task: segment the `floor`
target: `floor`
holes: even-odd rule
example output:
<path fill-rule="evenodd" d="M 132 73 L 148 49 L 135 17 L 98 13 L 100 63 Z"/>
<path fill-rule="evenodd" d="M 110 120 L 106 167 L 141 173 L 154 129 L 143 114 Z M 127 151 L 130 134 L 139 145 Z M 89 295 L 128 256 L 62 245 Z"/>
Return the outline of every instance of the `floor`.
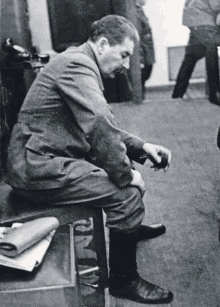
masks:
<path fill-rule="evenodd" d="M 144 166 L 137 166 L 146 182 L 146 192 L 144 198 L 146 206 L 146 213 L 145 224 L 164 223 L 167 228 L 166 234 L 153 240 L 139 243 L 137 254 L 140 273 L 145 279 L 172 291 L 174 295 L 173 302 L 163 306 L 182 307 L 220 307 L 220 253 L 219 232 L 220 210 L 219 202 L 220 198 L 220 178 L 219 173 L 220 153 L 216 145 L 216 137 L 218 128 L 220 124 L 220 107 L 212 104 L 207 99 L 205 93 L 205 84 L 191 86 L 183 99 L 171 100 L 171 89 L 156 91 L 146 91 L 145 100 L 140 104 L 124 103 L 110 104 L 120 127 L 141 137 L 148 142 L 163 145 L 172 150 L 172 162 L 170 168 L 167 172 L 153 172 L 148 161 Z M 106 307 L 136 307 L 144 305 L 110 297 L 106 292 Z"/>
<path fill-rule="evenodd" d="M 170 290 L 174 293 L 174 299 L 172 303 L 162 306 L 183 307 L 220 307 L 220 248 L 219 235 L 220 213 L 220 178 L 219 174 L 220 154 L 216 144 L 217 131 L 220 124 L 220 107 L 209 103 L 205 94 L 205 84 L 191 86 L 183 99 L 171 100 L 172 88 L 164 90 L 146 90 L 145 100 L 141 104 L 125 103 L 111 103 L 117 122 L 120 127 L 134 134 L 138 135 L 148 142 L 163 145 L 172 150 L 172 162 L 168 171 L 155 172 L 150 168 L 151 164 L 147 161 L 144 166 L 137 165 L 137 169 L 141 172 L 147 188 L 144 197 L 146 212 L 145 224 L 162 223 L 166 225 L 167 231 L 165 235 L 155 239 L 139 243 L 137 253 L 139 271 L 142 277 L 151 282 Z M 145 305 L 125 300 L 117 299 L 109 295 L 107 289 L 104 297 L 95 297 L 95 305 L 91 300 L 84 305 L 87 307 L 140 307 Z"/>

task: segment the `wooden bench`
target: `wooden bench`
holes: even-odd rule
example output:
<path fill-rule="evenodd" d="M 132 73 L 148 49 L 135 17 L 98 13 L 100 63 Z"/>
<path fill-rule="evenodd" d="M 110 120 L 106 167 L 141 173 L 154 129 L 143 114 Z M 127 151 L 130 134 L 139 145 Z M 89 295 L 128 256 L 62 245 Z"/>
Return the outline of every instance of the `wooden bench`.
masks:
<path fill-rule="evenodd" d="M 59 221 L 60 225 L 44 259 L 42 264 L 31 272 L 27 272 L 0 266 L 1 273 L 0 276 L 0 297 L 1 307 L 24 307 L 28 306 L 43 307 L 73 307 L 81 306 L 81 294 L 79 282 L 79 275 L 84 273 L 78 271 L 74 240 L 74 222 L 89 218 L 93 218 L 94 246 L 95 252 L 97 256 L 97 264 L 99 271 L 99 284 L 104 288 L 107 284 L 108 277 L 105 242 L 103 218 L 102 210 L 86 206 L 82 204 L 70 206 L 61 206 L 57 207 L 47 206 L 41 206 L 22 199 L 16 196 L 10 186 L 4 184 L 0 184 L 0 226 L 8 226 L 15 222 L 24 222 L 41 217 L 52 216 L 56 217 Z"/>

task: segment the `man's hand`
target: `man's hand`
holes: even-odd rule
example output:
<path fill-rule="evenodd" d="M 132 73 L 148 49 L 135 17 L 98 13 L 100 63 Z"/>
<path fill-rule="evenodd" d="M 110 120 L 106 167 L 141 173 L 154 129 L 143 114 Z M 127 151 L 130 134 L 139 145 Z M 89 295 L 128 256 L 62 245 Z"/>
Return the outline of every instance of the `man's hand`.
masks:
<path fill-rule="evenodd" d="M 153 168 L 156 170 L 158 170 L 162 168 L 166 171 L 169 167 L 171 160 L 171 151 L 163 146 L 151 144 L 150 143 L 146 143 L 143 145 L 143 149 L 147 155 L 148 159 L 153 163 L 152 169 Z"/>
<path fill-rule="evenodd" d="M 130 184 L 130 185 L 138 187 L 140 189 L 142 197 L 143 197 L 143 196 L 145 192 L 145 184 L 142 178 L 140 173 L 139 172 L 135 170 L 130 170 L 132 171 L 133 179 Z"/>

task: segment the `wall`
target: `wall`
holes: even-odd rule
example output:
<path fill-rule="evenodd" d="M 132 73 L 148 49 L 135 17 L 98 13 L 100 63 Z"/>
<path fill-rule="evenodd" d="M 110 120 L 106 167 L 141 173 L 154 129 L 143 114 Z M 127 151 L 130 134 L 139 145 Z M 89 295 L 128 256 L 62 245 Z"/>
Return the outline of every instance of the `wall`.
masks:
<path fill-rule="evenodd" d="M 146 6 L 144 8 L 145 12 L 149 19 L 153 31 L 156 54 L 156 61 L 151 78 L 147 83 L 147 86 L 157 86 L 171 84 L 174 82 L 169 81 L 168 60 L 167 48 L 173 46 L 179 46 L 186 45 L 188 40 L 189 30 L 185 27 L 181 25 L 182 19 L 182 11 L 185 0 L 147 0 Z M 41 52 L 47 52 L 52 50 L 52 47 L 47 10 L 46 0 L 28 0 L 30 21 L 30 26 L 32 33 L 33 45 L 37 46 Z"/>
<path fill-rule="evenodd" d="M 38 48 L 40 52 L 53 52 L 52 43 L 50 32 L 49 20 L 46 0 L 27 0 L 28 5 L 29 15 L 30 27 L 32 35 L 32 44 Z"/>
<path fill-rule="evenodd" d="M 172 82 L 169 82 L 168 59 L 167 48 L 173 46 L 179 46 L 186 45 L 188 39 L 189 31 L 187 27 L 182 26 L 182 13 L 183 7 L 185 0 L 147 0 L 146 7 L 145 5 L 144 10 L 149 19 L 152 28 L 155 46 L 156 57 L 156 61 L 151 78 L 147 81 L 147 86 L 158 85 L 166 85 Z"/>

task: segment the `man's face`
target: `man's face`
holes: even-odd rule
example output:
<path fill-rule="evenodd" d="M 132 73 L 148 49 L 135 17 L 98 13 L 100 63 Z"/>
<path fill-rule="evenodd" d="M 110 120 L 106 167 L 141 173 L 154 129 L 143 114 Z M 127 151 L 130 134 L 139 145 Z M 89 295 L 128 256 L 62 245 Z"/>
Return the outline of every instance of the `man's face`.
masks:
<path fill-rule="evenodd" d="M 105 38 L 101 38 L 100 43 L 97 48 L 98 50 L 98 58 L 99 66 L 102 76 L 106 78 L 113 78 L 124 69 L 128 69 L 129 65 L 130 55 L 133 54 L 134 44 L 134 42 L 128 38 L 125 38 L 124 42 L 122 44 L 118 44 L 114 46 L 110 46 L 108 40 Z"/>

